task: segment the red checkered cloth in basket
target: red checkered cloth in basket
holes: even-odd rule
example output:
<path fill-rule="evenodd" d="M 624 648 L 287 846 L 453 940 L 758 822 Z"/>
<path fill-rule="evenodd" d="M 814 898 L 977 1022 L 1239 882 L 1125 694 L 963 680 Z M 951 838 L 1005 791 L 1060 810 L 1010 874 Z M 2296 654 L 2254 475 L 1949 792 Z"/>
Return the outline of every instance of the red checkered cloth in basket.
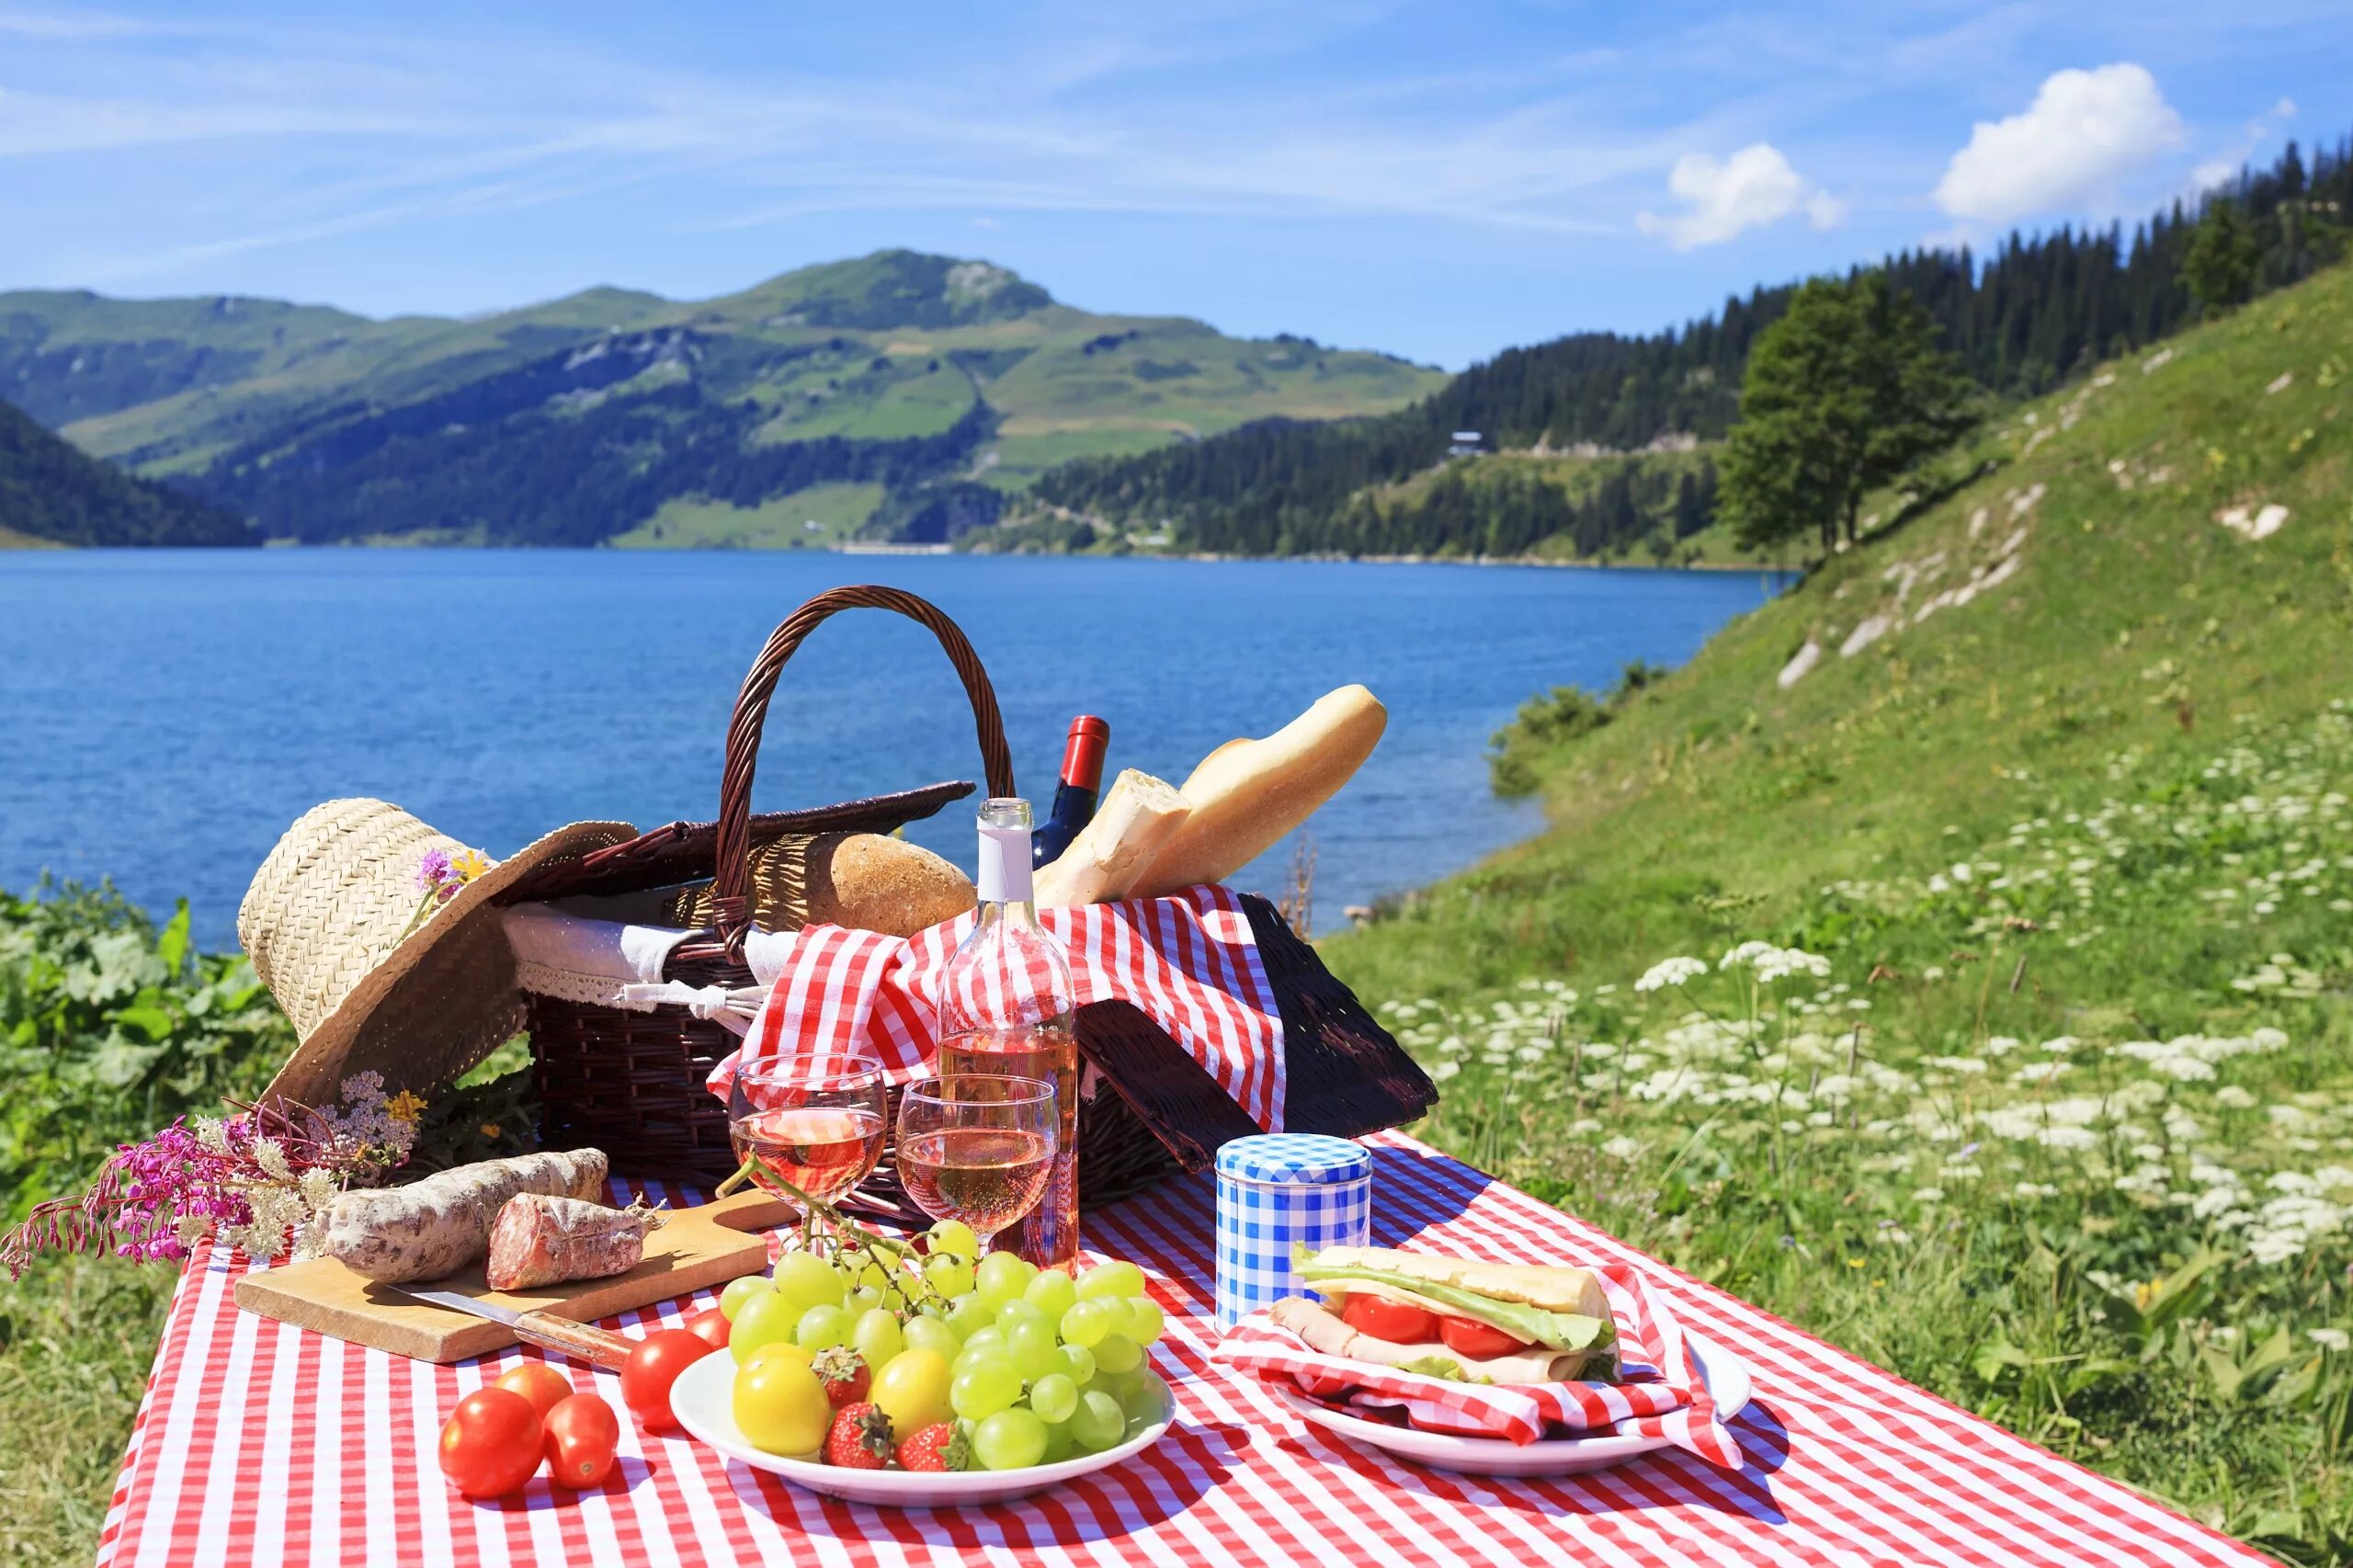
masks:
<path fill-rule="evenodd" d="M 1077 1004 L 1117 999 L 1136 1006 L 1169 1034 L 1264 1130 L 1281 1130 L 1285 1083 L 1281 1017 L 1239 896 L 1222 886 L 1201 885 L 1169 897 L 1039 911 L 1040 925 L 1062 942 L 1070 960 Z M 754 966 L 770 989 L 740 1049 L 714 1068 L 708 1085 L 724 1098 L 739 1065 L 798 1058 L 820 1062 L 862 1042 L 877 1051 L 890 1082 L 901 1083 L 927 1072 L 937 1043 L 935 998 L 952 956 L 975 918 L 969 914 L 905 938 L 827 926 L 755 938 Z M 1031 976 L 984 976 L 991 988 L 1017 992 L 1035 986 Z"/>
<path fill-rule="evenodd" d="M 1721 1420 L 1674 1315 L 1639 1275 L 1622 1263 L 1593 1265 L 1608 1296 L 1618 1328 L 1621 1381 L 1487 1385 L 1448 1381 L 1316 1352 L 1299 1335 L 1274 1324 L 1264 1310 L 1244 1318 L 1225 1335 L 1213 1358 L 1323 1401 L 1397 1411 L 1415 1428 L 1459 1436 L 1487 1437 L 1525 1445 L 1547 1435 L 1659 1437 L 1725 1470 L 1741 1470 L 1746 1459 L 1730 1429 Z"/>

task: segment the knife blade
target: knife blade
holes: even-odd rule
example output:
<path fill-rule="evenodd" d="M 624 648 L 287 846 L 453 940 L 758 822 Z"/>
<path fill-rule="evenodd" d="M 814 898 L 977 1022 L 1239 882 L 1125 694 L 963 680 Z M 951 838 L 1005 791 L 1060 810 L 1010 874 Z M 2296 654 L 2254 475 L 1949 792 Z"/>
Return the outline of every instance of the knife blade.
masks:
<path fill-rule="evenodd" d="M 388 1287 L 416 1301 L 504 1324 L 512 1330 L 519 1340 L 606 1369 L 620 1370 L 638 1342 L 592 1324 L 563 1318 L 540 1309 L 518 1309 L 457 1290 L 403 1284 Z"/>

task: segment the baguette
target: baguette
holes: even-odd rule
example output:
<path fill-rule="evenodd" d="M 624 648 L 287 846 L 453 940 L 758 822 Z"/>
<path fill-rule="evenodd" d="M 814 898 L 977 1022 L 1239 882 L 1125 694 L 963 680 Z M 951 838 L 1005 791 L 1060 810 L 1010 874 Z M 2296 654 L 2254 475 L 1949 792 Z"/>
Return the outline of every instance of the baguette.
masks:
<path fill-rule="evenodd" d="M 1230 742 L 1203 759 L 1180 790 L 1194 809 L 1183 825 L 1128 890 L 1129 897 L 1158 897 L 1199 883 L 1223 881 L 1292 831 L 1345 784 L 1373 749 L 1385 728 L 1386 710 L 1363 686 L 1349 686 L 1327 694 L 1286 727 L 1262 739 Z"/>
<path fill-rule="evenodd" d="M 1116 901 L 1128 895 L 1133 883 L 1191 815 L 1191 802 L 1165 781 L 1131 768 L 1119 774 L 1096 814 L 1057 859 L 1036 874 L 1035 899 L 1040 907 L 1071 906 Z"/>

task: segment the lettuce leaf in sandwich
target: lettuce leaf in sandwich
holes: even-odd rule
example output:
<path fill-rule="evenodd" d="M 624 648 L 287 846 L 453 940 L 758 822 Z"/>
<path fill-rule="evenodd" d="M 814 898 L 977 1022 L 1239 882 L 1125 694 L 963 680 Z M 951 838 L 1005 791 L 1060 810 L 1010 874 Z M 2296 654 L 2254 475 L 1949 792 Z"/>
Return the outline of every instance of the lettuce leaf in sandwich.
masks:
<path fill-rule="evenodd" d="M 1566 1287 L 1580 1287 L 1592 1278 L 1581 1270 L 1511 1269 L 1382 1249 L 1343 1247 L 1310 1254 L 1302 1246 L 1294 1254 L 1297 1271 L 1303 1283 L 1344 1287 L 1350 1280 L 1382 1286 L 1420 1298 L 1442 1311 L 1487 1324 L 1525 1342 L 1562 1352 L 1597 1351 L 1615 1342 L 1615 1323 L 1608 1314 L 1558 1310 L 1478 1289 L 1483 1280 L 1517 1295 L 1552 1295 L 1546 1276 L 1559 1276 Z M 1588 1300 L 1600 1301 L 1597 1285 L 1574 1291 Z"/>

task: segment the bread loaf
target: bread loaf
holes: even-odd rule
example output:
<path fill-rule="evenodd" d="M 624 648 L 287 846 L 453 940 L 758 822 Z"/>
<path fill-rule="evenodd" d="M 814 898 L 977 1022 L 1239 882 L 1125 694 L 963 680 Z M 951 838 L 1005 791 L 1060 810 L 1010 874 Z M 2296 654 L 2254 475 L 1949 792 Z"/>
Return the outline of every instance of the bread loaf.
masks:
<path fill-rule="evenodd" d="M 1128 890 L 1128 897 L 1160 897 L 1197 883 L 1223 881 L 1298 826 L 1344 785 L 1370 753 L 1385 729 L 1386 710 L 1366 687 L 1351 685 L 1328 694 L 1283 729 L 1266 738 L 1228 743 L 1202 760 L 1180 789 L 1193 809 L 1182 827 Z"/>
<path fill-rule="evenodd" d="M 1035 898 L 1040 907 L 1072 906 L 1116 901 L 1128 895 L 1132 885 L 1189 817 L 1192 806 L 1182 794 L 1160 779 L 1131 768 L 1119 774 L 1094 816 L 1057 859 L 1036 873 Z"/>
<path fill-rule="evenodd" d="M 906 937 L 972 909 L 975 900 L 972 881 L 949 861 L 905 840 L 871 834 L 831 834 L 819 835 L 788 835 L 755 846 L 750 862 L 755 925 L 781 932 L 819 923 Z M 710 883 L 669 890 L 666 906 L 644 915 L 613 916 L 700 927 L 711 924 L 715 911 Z"/>

